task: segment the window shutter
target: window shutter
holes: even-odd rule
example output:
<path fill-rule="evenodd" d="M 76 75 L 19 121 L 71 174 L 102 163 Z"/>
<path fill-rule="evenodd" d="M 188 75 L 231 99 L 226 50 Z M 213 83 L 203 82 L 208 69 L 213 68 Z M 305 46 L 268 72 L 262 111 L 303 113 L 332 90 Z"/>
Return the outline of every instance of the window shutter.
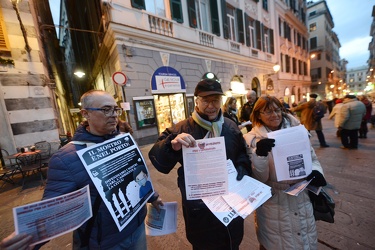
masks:
<path fill-rule="evenodd" d="M 189 24 L 189 26 L 193 28 L 197 28 L 197 20 L 196 16 L 195 1 L 193 0 L 188 0 L 187 2 L 188 8 Z"/>
<path fill-rule="evenodd" d="M 133 8 L 141 9 L 145 9 L 143 10 L 147 9 L 145 7 L 145 1 L 143 0 L 131 0 L 131 4 Z"/>
<path fill-rule="evenodd" d="M 218 36 L 220 36 L 220 26 L 219 17 L 217 1 L 215 0 L 210 0 L 210 5 L 211 17 L 212 33 Z"/>
<path fill-rule="evenodd" d="M 238 42 L 244 44 L 244 32 L 243 17 L 243 13 L 241 9 L 236 9 L 237 20 L 238 36 Z"/>
<path fill-rule="evenodd" d="M 249 47 L 251 46 L 250 36 L 250 32 L 249 25 L 250 27 L 249 16 L 245 13 L 244 13 L 245 19 L 245 26 L 246 46 Z"/>
<path fill-rule="evenodd" d="M 276 53 L 274 51 L 274 33 L 273 29 L 271 29 L 269 30 L 270 46 L 270 50 L 271 54 L 272 54 Z"/>
<path fill-rule="evenodd" d="M 255 22 L 256 26 L 256 44 L 257 42 L 256 47 L 257 49 L 262 50 L 262 38 L 261 29 L 261 25 L 260 21 L 256 20 Z"/>
<path fill-rule="evenodd" d="M 266 39 L 265 41 L 264 36 L 265 32 L 263 23 L 260 24 L 261 39 L 261 43 L 262 47 L 260 48 L 262 51 L 266 51 Z"/>
<path fill-rule="evenodd" d="M 181 0 L 170 0 L 170 4 L 171 10 L 172 19 L 179 23 L 183 23 L 183 16 L 182 11 Z"/>
<path fill-rule="evenodd" d="M 227 21 L 227 15 L 226 4 L 226 0 L 221 0 L 222 17 L 223 21 L 223 35 L 225 39 L 228 39 L 229 37 L 229 28 L 228 24 L 229 25 Z"/>
<path fill-rule="evenodd" d="M 0 7 L 0 51 L 11 51 L 10 47 L 6 30 L 6 28 L 3 16 Z"/>

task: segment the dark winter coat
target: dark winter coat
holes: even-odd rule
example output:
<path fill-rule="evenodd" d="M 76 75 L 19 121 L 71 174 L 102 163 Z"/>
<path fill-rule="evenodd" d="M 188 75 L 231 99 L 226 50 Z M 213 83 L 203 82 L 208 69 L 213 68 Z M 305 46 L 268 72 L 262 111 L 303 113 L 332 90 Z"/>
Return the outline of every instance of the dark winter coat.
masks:
<path fill-rule="evenodd" d="M 75 152 L 86 147 L 86 145 L 80 145 L 69 143 L 54 154 L 49 162 L 48 178 L 43 197 L 44 200 L 75 191 L 89 184 L 92 206 L 96 199 L 101 199 L 99 194 L 95 186 L 78 156 Z M 144 206 L 124 229 L 120 233 L 111 215 L 104 202 L 101 202 L 91 233 L 89 245 L 89 249 L 109 249 L 115 246 L 135 231 L 144 221 L 146 213 L 146 209 Z M 94 135 L 86 131 L 86 126 L 81 124 L 78 128 L 73 138 L 73 141 L 85 141 L 95 143 L 101 143 L 108 139 L 112 139 L 116 134 L 103 137 Z M 87 223 L 77 229 L 78 233 L 84 233 Z M 98 243 L 98 238 L 102 239 L 99 247 Z"/>

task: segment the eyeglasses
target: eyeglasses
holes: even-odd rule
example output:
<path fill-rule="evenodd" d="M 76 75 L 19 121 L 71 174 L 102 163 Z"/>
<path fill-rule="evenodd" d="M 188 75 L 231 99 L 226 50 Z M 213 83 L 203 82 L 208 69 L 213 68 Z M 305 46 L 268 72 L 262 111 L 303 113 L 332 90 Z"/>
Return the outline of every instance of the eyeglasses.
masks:
<path fill-rule="evenodd" d="M 270 116 L 275 112 L 277 114 L 281 114 L 281 109 L 275 109 L 273 110 L 268 110 L 263 112 L 259 112 L 262 114 L 266 116 Z"/>
<path fill-rule="evenodd" d="M 221 100 L 222 102 L 221 98 L 215 99 L 210 99 L 212 100 L 204 98 L 199 98 L 203 106 L 208 106 L 211 102 L 214 106 L 218 106 L 221 105 Z"/>
<path fill-rule="evenodd" d="M 109 108 L 111 107 L 107 107 L 103 108 L 85 108 L 85 110 L 99 111 L 103 112 L 105 116 L 109 117 L 114 115 L 115 114 L 116 116 L 120 116 L 122 113 L 122 109 L 117 107 Z"/>

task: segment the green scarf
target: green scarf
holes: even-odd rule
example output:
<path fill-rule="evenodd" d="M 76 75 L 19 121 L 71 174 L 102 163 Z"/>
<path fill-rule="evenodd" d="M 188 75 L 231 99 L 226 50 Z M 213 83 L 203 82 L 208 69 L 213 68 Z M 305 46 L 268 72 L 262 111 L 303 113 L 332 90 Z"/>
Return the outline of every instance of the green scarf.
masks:
<path fill-rule="evenodd" d="M 195 122 L 200 126 L 208 131 L 207 136 L 206 134 L 205 138 L 218 137 L 220 137 L 222 129 L 222 126 L 224 122 L 224 118 L 220 109 L 218 116 L 218 117 L 219 118 L 212 122 L 211 122 L 204 119 L 200 116 L 196 110 L 194 110 L 193 114 L 192 112 L 192 117 Z"/>

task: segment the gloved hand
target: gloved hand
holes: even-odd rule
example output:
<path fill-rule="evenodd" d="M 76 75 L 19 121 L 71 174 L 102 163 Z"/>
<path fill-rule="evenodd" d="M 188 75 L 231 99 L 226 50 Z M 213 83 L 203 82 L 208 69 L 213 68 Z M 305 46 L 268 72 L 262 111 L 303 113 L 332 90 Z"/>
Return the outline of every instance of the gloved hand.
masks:
<path fill-rule="evenodd" d="M 243 176 L 246 175 L 250 176 L 248 172 L 243 166 L 239 166 L 237 169 L 237 178 L 235 178 L 239 181 L 242 180 Z"/>
<path fill-rule="evenodd" d="M 322 186 L 328 185 L 324 177 L 320 172 L 316 170 L 312 170 L 311 174 L 310 175 L 306 177 L 306 180 L 310 181 L 312 178 L 312 182 L 311 180 L 310 185 L 317 186 L 317 187 Z"/>
<path fill-rule="evenodd" d="M 275 145 L 275 139 L 271 139 L 265 138 L 267 139 L 261 139 L 261 140 L 257 142 L 256 147 L 257 145 L 256 154 L 259 156 L 266 156 L 268 155 L 268 151 L 269 153 Z"/>

